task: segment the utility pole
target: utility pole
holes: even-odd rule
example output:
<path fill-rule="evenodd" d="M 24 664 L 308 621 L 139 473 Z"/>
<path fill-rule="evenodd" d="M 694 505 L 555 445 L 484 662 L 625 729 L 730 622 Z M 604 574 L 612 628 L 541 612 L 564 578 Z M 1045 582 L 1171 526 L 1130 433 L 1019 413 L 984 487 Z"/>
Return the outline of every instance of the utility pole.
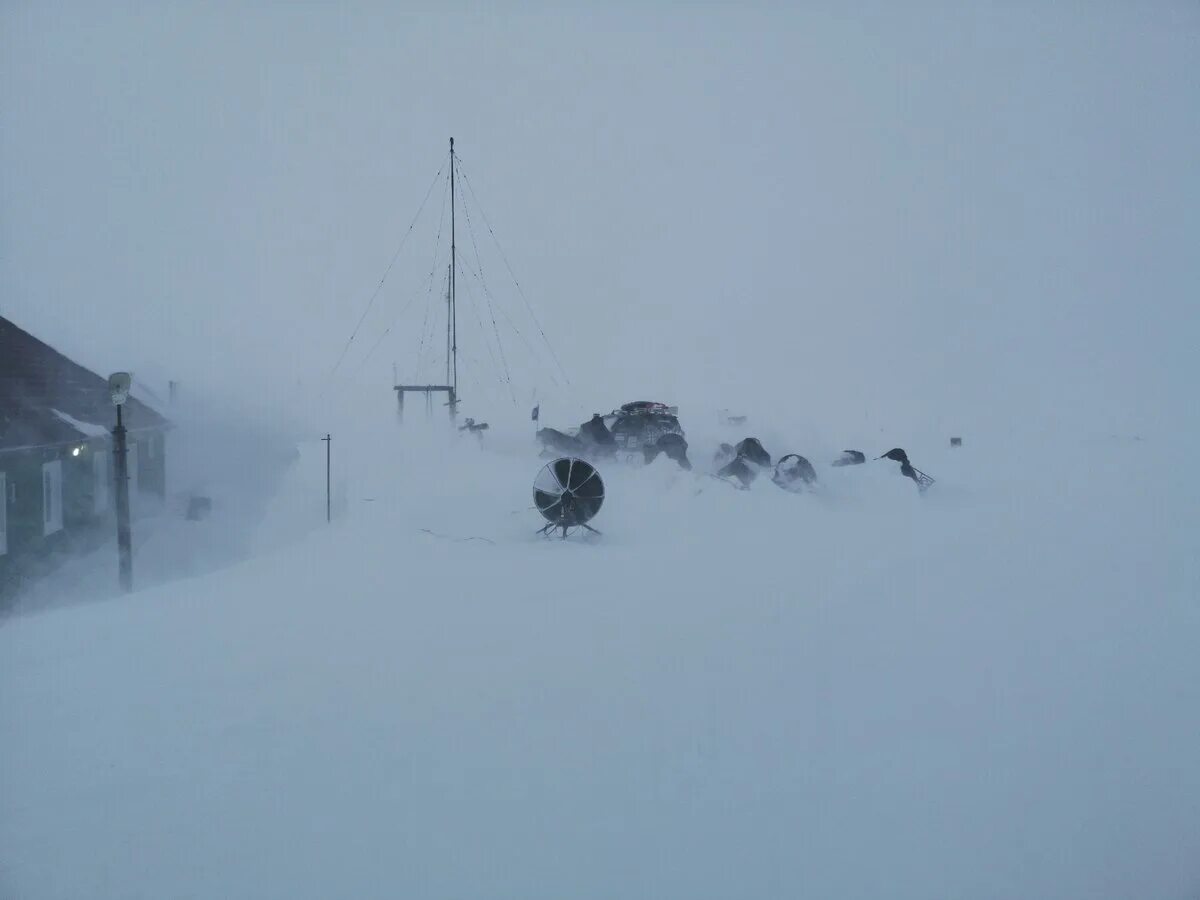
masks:
<path fill-rule="evenodd" d="M 455 173 L 456 163 L 454 151 L 454 138 L 450 137 L 450 189 L 451 211 L 451 254 L 450 277 L 450 307 L 451 351 L 450 406 L 452 421 L 456 420 L 457 388 L 457 348 L 456 325 L 456 239 L 455 216 Z"/>
<path fill-rule="evenodd" d="M 117 528 L 119 563 L 119 584 L 126 593 L 132 592 L 132 550 L 127 457 L 127 432 L 123 423 L 122 408 L 127 399 L 131 381 L 130 374 L 118 372 L 111 375 L 109 379 L 110 394 L 117 411 L 117 423 L 113 430 L 115 465 Z"/>
<path fill-rule="evenodd" d="M 326 453 L 326 477 L 327 499 L 326 509 L 327 515 L 327 523 L 331 521 L 331 436 L 328 432 L 325 437 L 320 439 L 327 444 Z"/>

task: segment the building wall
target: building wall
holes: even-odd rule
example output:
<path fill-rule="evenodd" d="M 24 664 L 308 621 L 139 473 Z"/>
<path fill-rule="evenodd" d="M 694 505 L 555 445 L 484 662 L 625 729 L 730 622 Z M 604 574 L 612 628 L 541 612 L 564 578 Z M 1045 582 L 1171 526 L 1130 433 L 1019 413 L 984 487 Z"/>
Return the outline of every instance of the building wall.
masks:
<path fill-rule="evenodd" d="M 166 448 L 165 434 L 161 432 L 138 433 L 134 439 L 138 446 L 139 487 L 141 491 L 162 497 L 166 496 L 166 468 L 165 464 Z"/>
<path fill-rule="evenodd" d="M 75 444 L 0 452 L 0 471 L 6 475 L 7 553 L 0 555 L 0 598 L 14 590 L 16 581 L 52 568 L 55 555 L 91 546 L 110 533 L 115 520 L 115 474 L 110 440 L 99 438 Z M 165 497 L 165 441 L 162 432 L 140 432 L 130 441 L 138 445 L 138 484 L 130 486 L 132 499 L 135 490 L 142 496 Z M 43 482 L 43 463 L 59 460 L 62 468 L 62 529 L 50 535 L 44 535 L 45 512 Z M 106 467 L 109 501 L 101 513 L 96 512 L 96 484 L 94 455 L 108 450 Z M 130 503 L 136 512 L 138 504 Z"/>

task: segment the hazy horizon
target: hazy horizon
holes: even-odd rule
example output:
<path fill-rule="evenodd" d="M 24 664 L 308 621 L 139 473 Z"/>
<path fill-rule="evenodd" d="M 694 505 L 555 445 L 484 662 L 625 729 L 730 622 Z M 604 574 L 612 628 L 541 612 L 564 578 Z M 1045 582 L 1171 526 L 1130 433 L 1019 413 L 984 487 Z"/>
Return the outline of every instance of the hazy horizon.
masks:
<path fill-rule="evenodd" d="M 15 322 L 95 366 L 153 367 L 201 389 L 236 387 L 253 401 L 304 409 L 311 399 L 295 387 L 325 380 L 444 156 L 450 135 L 531 302 L 572 378 L 579 408 L 645 394 L 683 403 L 796 405 L 790 413 L 837 426 L 864 418 L 978 429 L 1001 420 L 1055 421 L 1066 415 L 1105 431 L 1166 430 L 1195 370 L 1197 255 L 1190 249 L 1200 224 L 1198 86 L 1200 11 L 1191 3 L 999 9 L 985 4 L 768 9 L 575 8 L 524 14 L 403 12 L 387 6 L 112 6 L 7 4 L 0 13 L 3 205 L 0 305 Z M 390 383 L 392 362 L 410 365 L 417 346 L 437 210 L 436 191 L 339 376 L 340 399 Z M 500 320 L 522 414 L 532 390 L 551 391 L 547 359 L 534 359 Z M 360 358 L 413 296 L 417 301 L 364 368 Z M 488 281 L 515 316 L 523 309 L 517 296 L 493 266 Z M 460 343 L 495 380 L 471 319 Z"/>

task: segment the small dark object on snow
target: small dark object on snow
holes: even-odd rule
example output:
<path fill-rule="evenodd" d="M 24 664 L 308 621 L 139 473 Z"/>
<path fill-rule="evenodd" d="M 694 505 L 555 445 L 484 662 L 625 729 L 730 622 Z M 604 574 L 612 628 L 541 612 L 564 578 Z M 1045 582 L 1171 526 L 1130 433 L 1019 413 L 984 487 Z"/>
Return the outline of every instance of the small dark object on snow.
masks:
<path fill-rule="evenodd" d="M 745 415 L 736 415 L 732 414 L 727 410 L 722 410 L 720 414 L 720 419 L 723 424 L 734 426 L 740 426 L 746 423 L 749 418 Z"/>
<path fill-rule="evenodd" d="M 962 447 L 962 437 L 950 437 L 950 447 Z"/>
<path fill-rule="evenodd" d="M 189 499 L 185 515 L 188 520 L 193 521 L 197 521 L 206 518 L 211 511 L 212 505 L 211 498 L 203 496 L 197 496 L 193 495 Z"/>
<path fill-rule="evenodd" d="M 466 418 L 464 425 L 459 427 L 459 431 L 467 431 L 473 433 L 478 433 L 489 429 L 488 423 L 476 423 L 473 418 Z"/>
<path fill-rule="evenodd" d="M 665 454 L 668 458 L 674 461 L 685 471 L 690 471 L 692 466 L 687 456 L 688 445 L 682 434 L 668 433 L 661 436 L 654 445 L 645 447 L 643 452 L 645 464 L 650 464 L 661 454 Z"/>
<path fill-rule="evenodd" d="M 769 454 L 758 439 L 753 437 L 744 439 L 735 446 L 737 457 L 743 458 L 752 463 L 765 467 L 771 466 L 772 462 Z"/>
<path fill-rule="evenodd" d="M 888 459 L 901 463 L 901 474 L 915 482 L 922 493 L 936 481 L 931 477 L 912 466 L 904 450 L 900 448 L 893 448 L 878 459 Z"/>
<path fill-rule="evenodd" d="M 840 458 L 831 463 L 834 467 L 838 467 L 863 464 L 867 460 L 863 452 L 855 450 L 845 450 Z"/>
<path fill-rule="evenodd" d="M 807 459 L 797 454 L 786 454 L 776 464 L 772 477 L 773 482 L 786 490 L 797 492 L 817 481 L 816 471 Z"/>

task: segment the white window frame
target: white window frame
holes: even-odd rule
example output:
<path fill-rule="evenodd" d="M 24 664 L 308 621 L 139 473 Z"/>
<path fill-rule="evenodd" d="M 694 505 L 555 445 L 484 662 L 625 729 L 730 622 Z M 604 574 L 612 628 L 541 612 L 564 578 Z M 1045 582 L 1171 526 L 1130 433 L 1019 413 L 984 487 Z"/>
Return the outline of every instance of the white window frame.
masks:
<path fill-rule="evenodd" d="M 63 473 L 61 460 L 46 461 L 42 466 L 43 536 L 48 536 L 63 529 Z"/>

